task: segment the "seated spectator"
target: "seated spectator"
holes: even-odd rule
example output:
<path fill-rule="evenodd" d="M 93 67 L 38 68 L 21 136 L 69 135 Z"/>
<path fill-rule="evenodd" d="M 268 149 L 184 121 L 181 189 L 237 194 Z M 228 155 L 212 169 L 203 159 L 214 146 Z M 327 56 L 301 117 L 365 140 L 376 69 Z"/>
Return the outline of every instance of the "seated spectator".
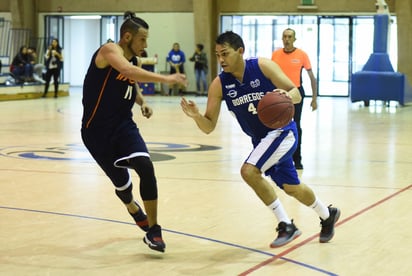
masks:
<path fill-rule="evenodd" d="M 39 82 L 44 84 L 45 82 L 44 77 L 45 79 L 46 68 L 44 64 L 38 63 L 39 64 L 35 64 L 33 70 L 33 78 L 35 82 Z"/>
<path fill-rule="evenodd" d="M 185 55 L 185 54 L 180 48 L 180 44 L 176 42 L 175 41 L 172 48 L 169 52 L 166 59 L 170 66 L 170 74 L 179 73 L 183 74 L 185 73 L 184 68 L 184 64 L 186 60 Z M 178 85 L 179 93 L 179 95 L 183 95 L 183 91 L 185 87 L 181 85 Z M 171 96 L 175 87 L 175 85 L 170 85 L 169 88 L 169 96 Z"/>
<path fill-rule="evenodd" d="M 33 47 L 29 46 L 27 49 L 28 62 L 33 66 L 37 63 L 37 56 L 36 49 Z"/>
<path fill-rule="evenodd" d="M 33 80 L 32 79 L 33 69 L 33 65 L 30 63 L 28 51 L 26 46 L 22 46 L 19 52 L 13 59 L 10 70 L 17 83 L 22 83 Z"/>
<path fill-rule="evenodd" d="M 147 51 L 143 50 L 140 55 L 140 59 L 141 65 L 142 68 L 148 71 L 154 72 L 155 71 L 154 68 L 155 64 L 157 64 L 157 55 L 156 53 L 154 57 L 148 57 Z"/>
<path fill-rule="evenodd" d="M 28 47 L 28 58 L 30 63 L 32 67 L 31 72 L 32 70 L 31 79 L 30 81 L 44 83 L 45 83 L 44 76 L 45 72 L 46 72 L 44 64 L 40 63 L 39 64 L 37 60 L 38 58 L 35 47 Z"/>

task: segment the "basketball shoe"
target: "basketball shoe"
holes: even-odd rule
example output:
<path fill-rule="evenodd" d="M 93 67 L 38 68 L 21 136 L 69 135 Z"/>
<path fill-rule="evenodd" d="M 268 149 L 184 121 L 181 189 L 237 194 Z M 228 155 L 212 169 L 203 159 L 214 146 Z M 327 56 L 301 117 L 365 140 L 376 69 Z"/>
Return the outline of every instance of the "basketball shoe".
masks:
<path fill-rule="evenodd" d="M 325 220 L 321 219 L 321 230 L 319 240 L 320 243 L 325 243 L 329 241 L 333 238 L 334 234 L 334 227 L 339 218 L 341 213 L 339 209 L 331 206 L 331 205 L 328 206 L 330 217 Z"/>
<path fill-rule="evenodd" d="M 276 229 L 277 233 L 278 231 L 278 235 L 277 237 L 270 245 L 271 248 L 275 248 L 280 247 L 290 242 L 298 237 L 302 234 L 300 230 L 294 225 L 293 220 L 292 220 L 290 224 L 283 222 L 283 221 L 279 223 L 277 228 Z"/>
<path fill-rule="evenodd" d="M 136 202 L 134 203 L 138 206 L 139 210 L 138 212 L 133 214 L 131 213 L 129 213 L 133 218 L 137 226 L 145 232 L 147 232 L 149 229 L 147 217 L 140 205 Z"/>
<path fill-rule="evenodd" d="M 150 248 L 157 251 L 164 252 L 166 246 L 162 238 L 161 230 L 161 226 L 157 224 L 151 227 L 150 227 L 143 239 L 144 243 L 146 243 L 149 247 Z"/>

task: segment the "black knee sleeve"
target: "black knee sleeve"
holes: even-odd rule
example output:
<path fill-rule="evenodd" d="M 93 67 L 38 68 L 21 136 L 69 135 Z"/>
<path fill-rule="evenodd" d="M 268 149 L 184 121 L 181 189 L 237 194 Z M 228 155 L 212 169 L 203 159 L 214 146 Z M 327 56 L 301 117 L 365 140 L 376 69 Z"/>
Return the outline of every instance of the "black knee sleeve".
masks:
<path fill-rule="evenodd" d="M 140 178 L 140 189 L 139 189 L 142 200 L 156 200 L 158 197 L 157 183 L 154 171 L 153 164 L 149 157 L 143 156 L 139 156 L 129 160 L 130 164 L 138 174 Z"/>
<path fill-rule="evenodd" d="M 132 201 L 133 197 L 132 192 L 133 186 L 131 183 L 128 188 L 124 190 L 120 190 L 116 189 L 115 192 L 116 194 L 124 204 L 128 204 Z"/>

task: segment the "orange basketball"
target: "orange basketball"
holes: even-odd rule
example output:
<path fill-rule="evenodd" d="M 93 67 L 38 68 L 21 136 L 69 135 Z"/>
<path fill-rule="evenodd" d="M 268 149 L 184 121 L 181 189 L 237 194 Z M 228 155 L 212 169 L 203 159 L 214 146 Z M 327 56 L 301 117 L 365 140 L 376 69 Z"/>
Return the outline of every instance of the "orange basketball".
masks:
<path fill-rule="evenodd" d="M 294 115 L 294 105 L 291 99 L 284 94 L 276 92 L 267 92 L 264 96 L 259 102 L 257 108 L 257 113 L 260 121 L 266 126 L 273 129 L 280 128 L 286 126 L 292 119 Z"/>

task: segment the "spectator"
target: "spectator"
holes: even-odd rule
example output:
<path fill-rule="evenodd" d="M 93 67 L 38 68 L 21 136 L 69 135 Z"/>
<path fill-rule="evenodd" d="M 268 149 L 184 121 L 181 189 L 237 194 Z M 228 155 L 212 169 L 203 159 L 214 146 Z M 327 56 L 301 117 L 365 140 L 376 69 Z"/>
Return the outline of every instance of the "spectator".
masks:
<path fill-rule="evenodd" d="M 180 46 L 177 42 L 173 44 L 173 46 L 172 50 L 168 53 L 167 60 L 170 66 L 170 74 L 179 73 L 184 74 L 184 70 L 185 56 L 184 52 L 180 50 Z M 183 91 L 184 87 L 185 86 L 179 85 L 178 86 L 179 95 L 183 95 Z M 174 90 L 174 85 L 170 86 L 169 87 L 169 96 L 172 95 L 172 91 Z"/>
<path fill-rule="evenodd" d="M 207 78 L 206 78 L 208 70 L 208 64 L 207 57 L 206 53 L 203 52 L 204 47 L 203 44 L 198 44 L 197 43 L 196 48 L 194 53 L 190 59 L 190 61 L 195 62 L 194 66 L 196 82 L 197 94 L 199 95 L 206 94 L 207 96 Z M 201 86 L 202 83 L 202 88 Z"/>
<path fill-rule="evenodd" d="M 32 66 L 29 61 L 28 49 L 25 45 L 20 48 L 19 52 L 13 59 L 10 70 L 17 83 L 23 83 L 30 80 L 33 71 Z"/>
<path fill-rule="evenodd" d="M 37 62 L 37 56 L 36 49 L 34 47 L 30 46 L 27 49 L 28 60 L 31 65 L 32 63 L 33 67 Z"/>
<path fill-rule="evenodd" d="M 141 65 L 142 68 L 148 71 L 154 72 L 155 70 L 155 64 L 157 64 L 157 55 L 156 53 L 154 57 L 149 57 L 147 51 L 145 50 L 143 50 L 140 55 L 140 59 Z"/>
<path fill-rule="evenodd" d="M 44 64 L 40 63 L 38 63 L 38 56 L 35 48 L 33 47 L 28 47 L 28 55 L 29 61 L 32 67 L 31 81 L 36 82 L 45 83 L 43 76 L 45 68 Z"/>
<path fill-rule="evenodd" d="M 63 63 L 63 59 L 62 48 L 59 44 L 58 39 L 53 39 L 50 46 L 48 48 L 45 55 L 46 62 L 45 87 L 43 97 L 46 97 L 47 95 L 52 75 L 53 76 L 55 99 L 58 95 L 58 90 L 60 73 Z"/>

